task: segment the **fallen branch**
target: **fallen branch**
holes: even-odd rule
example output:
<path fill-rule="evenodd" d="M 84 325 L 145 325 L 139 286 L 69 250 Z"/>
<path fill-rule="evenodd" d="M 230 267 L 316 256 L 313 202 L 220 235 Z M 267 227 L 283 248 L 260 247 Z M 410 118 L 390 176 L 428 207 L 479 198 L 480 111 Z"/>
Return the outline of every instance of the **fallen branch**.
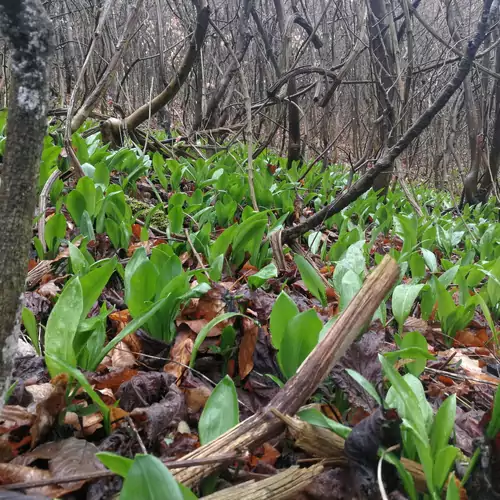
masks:
<path fill-rule="evenodd" d="M 188 460 L 209 457 L 216 453 L 240 452 L 253 449 L 281 433 L 284 427 L 283 423 L 270 412 L 273 407 L 282 413 L 293 415 L 315 391 L 320 383 L 330 372 L 333 366 L 337 363 L 365 325 L 369 322 L 381 302 L 392 287 L 399 275 L 399 266 L 390 256 L 386 256 L 378 267 L 369 276 L 360 290 L 322 340 L 310 354 L 293 377 L 285 385 L 267 406 L 215 440 L 186 455 L 183 459 Z M 195 485 L 218 469 L 219 465 L 207 466 L 176 470 L 174 474 L 177 480 L 187 485 Z"/>
<path fill-rule="evenodd" d="M 253 481 L 248 481 L 233 487 L 228 488 L 207 496 L 202 497 L 202 500 L 276 500 L 293 498 L 324 471 L 322 464 L 316 464 L 308 468 L 300 468 L 296 466 L 291 467 L 280 473 L 258 482 Z"/>
<path fill-rule="evenodd" d="M 335 458 L 338 465 L 347 465 L 347 460 L 344 454 L 344 439 L 328 429 L 315 426 L 299 419 L 285 415 L 273 409 L 273 413 L 285 423 L 290 434 L 294 440 L 294 444 L 299 448 L 316 457 L 328 459 Z M 421 465 L 409 459 L 402 458 L 401 461 L 408 472 L 413 476 L 417 489 L 421 492 L 427 492 L 426 479 Z"/>

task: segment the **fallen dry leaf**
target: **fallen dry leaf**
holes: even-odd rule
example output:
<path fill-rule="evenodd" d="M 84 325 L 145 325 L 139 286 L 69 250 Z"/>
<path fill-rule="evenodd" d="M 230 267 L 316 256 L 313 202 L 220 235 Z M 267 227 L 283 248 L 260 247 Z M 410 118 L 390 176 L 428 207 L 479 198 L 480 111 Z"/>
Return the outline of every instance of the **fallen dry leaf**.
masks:
<path fill-rule="evenodd" d="M 243 337 L 239 348 L 238 359 L 239 374 L 241 379 L 245 379 L 252 370 L 254 365 L 253 359 L 258 336 L 259 327 L 255 322 L 246 317 L 242 319 Z"/>

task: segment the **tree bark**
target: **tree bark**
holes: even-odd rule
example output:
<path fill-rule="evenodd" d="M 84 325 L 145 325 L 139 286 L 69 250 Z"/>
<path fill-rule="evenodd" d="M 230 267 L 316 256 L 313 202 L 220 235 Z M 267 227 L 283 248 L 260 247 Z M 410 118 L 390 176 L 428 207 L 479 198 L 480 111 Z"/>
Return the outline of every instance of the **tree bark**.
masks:
<path fill-rule="evenodd" d="M 46 116 L 48 104 L 48 71 L 53 42 L 51 23 L 39 0 L 0 0 L 0 29 L 13 48 L 11 69 L 13 82 L 11 87 L 7 131 L 7 139 L 0 185 L 0 226 L 2 230 L 0 241 L 0 343 L 2 349 L 0 356 L 0 408 L 3 404 L 5 393 L 9 386 L 12 364 L 16 351 L 23 292 L 28 265 L 28 250 L 32 235 L 32 222 L 37 199 L 37 188 L 39 164 L 46 127 Z"/>

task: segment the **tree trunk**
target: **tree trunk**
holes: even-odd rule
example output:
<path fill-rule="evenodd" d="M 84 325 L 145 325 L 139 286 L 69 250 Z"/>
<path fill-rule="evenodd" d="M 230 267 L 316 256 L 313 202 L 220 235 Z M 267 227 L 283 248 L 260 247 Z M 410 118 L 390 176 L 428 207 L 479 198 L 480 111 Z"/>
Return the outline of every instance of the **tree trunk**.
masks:
<path fill-rule="evenodd" d="M 0 0 L 0 29 L 13 48 L 11 67 L 13 82 L 11 86 L 6 147 L 0 185 L 0 226 L 2 230 L 0 241 L 0 344 L 0 406 L 3 405 L 5 393 L 9 386 L 12 364 L 16 351 L 20 317 L 21 301 L 28 265 L 28 250 L 32 236 L 32 223 L 37 197 L 37 187 L 39 164 L 46 127 L 46 115 L 48 103 L 48 79 L 49 61 L 52 50 L 52 26 L 40 0 Z"/>

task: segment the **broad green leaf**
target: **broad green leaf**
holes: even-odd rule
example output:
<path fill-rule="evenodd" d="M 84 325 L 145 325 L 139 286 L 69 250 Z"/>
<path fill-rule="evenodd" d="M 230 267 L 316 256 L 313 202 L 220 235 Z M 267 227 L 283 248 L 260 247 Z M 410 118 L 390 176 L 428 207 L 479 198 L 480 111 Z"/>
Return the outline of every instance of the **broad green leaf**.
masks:
<path fill-rule="evenodd" d="M 79 278 L 74 278 L 66 284 L 61 294 L 48 319 L 45 332 L 45 349 L 46 355 L 51 355 L 57 358 L 71 366 L 76 368 L 76 355 L 74 351 L 73 343 L 83 309 L 83 300 L 82 287 Z M 45 360 L 52 378 L 61 372 L 57 365 L 53 364 L 50 357 Z"/>
<path fill-rule="evenodd" d="M 314 268 L 303 256 L 296 254 L 294 260 L 300 272 L 302 279 L 304 282 L 310 293 L 320 301 L 323 307 L 327 306 L 326 287 L 318 273 Z"/>
<path fill-rule="evenodd" d="M 406 367 L 410 373 L 417 377 L 425 370 L 427 359 L 435 359 L 435 357 L 428 352 L 428 344 L 426 339 L 420 332 L 409 332 L 403 336 L 400 347 L 401 347 L 400 356 L 402 358 L 406 355 L 411 354 L 407 351 L 412 348 L 416 348 L 423 352 L 415 354 L 415 361 L 406 365 Z M 409 357 L 414 357 L 410 355 Z"/>
<path fill-rule="evenodd" d="M 100 265 L 97 263 L 93 265 L 89 272 L 80 278 L 83 296 L 83 307 L 81 315 L 82 321 L 90 311 L 92 307 L 101 294 L 104 288 L 108 282 L 116 267 L 117 259 L 115 257 Z"/>
<path fill-rule="evenodd" d="M 83 212 L 86 210 L 86 204 L 85 199 L 81 193 L 76 190 L 72 190 L 66 197 L 66 205 L 70 214 L 77 226 L 80 226 L 80 223 Z"/>
<path fill-rule="evenodd" d="M 454 393 L 444 401 L 436 414 L 431 430 L 430 436 L 432 453 L 437 461 L 437 453 L 443 448 L 448 445 L 449 440 L 454 427 L 456 415 L 456 396 Z"/>
<path fill-rule="evenodd" d="M 129 291 L 127 299 L 127 305 L 132 316 L 135 317 L 143 313 L 147 308 L 150 301 L 154 298 L 157 288 L 158 272 L 153 264 L 149 260 L 145 260 L 135 271 L 131 278 Z"/>
<path fill-rule="evenodd" d="M 216 439 L 227 431 L 236 426 L 239 422 L 239 417 L 238 400 L 234 383 L 230 377 L 226 375 L 217 385 L 212 392 L 206 403 L 200 418 L 198 426 L 200 443 L 204 445 Z"/>
<path fill-rule="evenodd" d="M 135 251 L 130 260 L 127 264 L 125 268 L 124 284 L 125 292 L 125 303 L 128 303 L 128 296 L 132 293 L 131 288 L 131 282 L 132 278 L 136 271 L 139 266 L 148 260 L 145 248 L 141 247 Z"/>
<path fill-rule="evenodd" d="M 386 358 L 380 353 L 378 357 L 382 366 L 384 373 L 391 383 L 391 387 L 388 392 L 386 398 L 386 402 L 389 406 L 397 409 L 400 417 L 406 418 L 415 425 L 417 433 L 427 439 L 427 433 L 424 417 L 419 400 L 405 378 L 400 375 Z"/>
<path fill-rule="evenodd" d="M 291 319 L 295 317 L 299 312 L 299 311 L 294 301 L 283 291 L 282 291 L 275 302 L 270 316 L 270 325 L 271 339 L 273 346 L 277 349 L 279 349 L 284 336 L 287 325 Z"/>
<path fill-rule="evenodd" d="M 419 253 L 415 252 L 410 256 L 410 267 L 412 278 L 414 281 L 425 277 L 425 261 Z"/>
<path fill-rule="evenodd" d="M 124 478 L 126 477 L 135 460 L 113 453 L 109 452 L 97 452 L 96 456 L 108 469 Z"/>
<path fill-rule="evenodd" d="M 150 455 L 137 454 L 124 482 L 119 499 L 122 500 L 157 500 L 161 499 L 170 500 L 184 500 L 183 495 L 178 484 L 168 469 L 157 457 Z"/>
<path fill-rule="evenodd" d="M 91 178 L 86 176 L 79 179 L 78 184 L 77 182 L 76 190 L 81 193 L 85 201 L 86 210 L 91 217 L 95 214 L 96 190 L 94 182 Z"/>
<path fill-rule="evenodd" d="M 352 428 L 341 424 L 333 420 L 326 417 L 325 415 L 315 408 L 306 408 L 308 409 L 300 410 L 297 414 L 298 417 L 312 425 L 329 429 L 333 431 L 336 434 L 346 439 L 351 432 Z"/>
<path fill-rule="evenodd" d="M 459 450 L 453 446 L 449 445 L 445 447 L 440 449 L 437 453 L 434 460 L 433 480 L 435 486 L 438 491 L 441 491 L 449 475 L 456 458 Z"/>
<path fill-rule="evenodd" d="M 395 287 L 392 296 L 392 307 L 393 313 L 399 325 L 401 331 L 404 324 L 410 313 L 411 309 L 423 286 L 423 284 L 416 285 L 410 284 L 402 284 Z"/>
<path fill-rule="evenodd" d="M 64 239 L 66 232 L 66 220 L 63 214 L 55 214 L 47 220 L 45 228 L 45 238 L 47 246 L 49 250 L 54 250 L 58 244 L 59 240 Z"/>
<path fill-rule="evenodd" d="M 340 285 L 337 289 L 340 295 L 339 306 L 341 311 L 345 310 L 346 308 L 362 287 L 362 281 L 361 277 L 349 268 L 343 276 Z"/>
<path fill-rule="evenodd" d="M 264 284 L 268 279 L 278 276 L 278 271 L 276 266 L 274 263 L 270 263 L 255 274 L 250 276 L 248 279 L 248 284 L 253 288 L 258 288 Z"/>
<path fill-rule="evenodd" d="M 109 185 L 110 178 L 108 168 L 104 162 L 99 162 L 96 166 L 94 174 L 94 178 L 95 186 L 101 188 L 104 193 Z"/>
<path fill-rule="evenodd" d="M 435 254 L 431 251 L 425 248 L 421 248 L 422 254 L 426 264 L 432 273 L 434 273 L 438 270 L 438 266 L 437 261 Z"/>
<path fill-rule="evenodd" d="M 289 321 L 286 327 L 285 333 L 281 342 L 277 357 L 280 368 L 284 376 L 288 379 L 292 377 L 306 358 L 318 343 L 319 333 L 322 327 L 322 323 L 314 309 L 310 309 L 295 316 L 292 321 Z"/>
<path fill-rule="evenodd" d="M 177 234 L 181 234 L 182 232 L 184 220 L 184 214 L 183 210 L 181 206 L 175 206 L 170 208 L 168 212 L 168 216 L 170 223 L 170 229 L 172 233 Z"/>
<path fill-rule="evenodd" d="M 220 255 L 225 255 L 228 248 L 232 241 L 235 234 L 238 230 L 239 226 L 236 224 L 224 230 L 216 240 L 211 246 L 210 250 L 210 254 L 211 262 Z"/>
<path fill-rule="evenodd" d="M 69 251 L 71 266 L 74 274 L 81 275 L 85 273 L 88 267 L 88 263 L 86 259 L 80 250 L 75 245 L 70 242 L 68 242 Z"/>
<path fill-rule="evenodd" d="M 449 477 L 448 485 L 446 495 L 446 500 L 460 500 L 460 491 L 458 486 L 455 480 L 455 475 L 453 472 Z"/>
<path fill-rule="evenodd" d="M 95 241 L 95 234 L 92 221 L 87 211 L 84 210 L 81 217 L 80 222 L 80 226 L 79 224 L 81 234 L 89 241 Z"/>

